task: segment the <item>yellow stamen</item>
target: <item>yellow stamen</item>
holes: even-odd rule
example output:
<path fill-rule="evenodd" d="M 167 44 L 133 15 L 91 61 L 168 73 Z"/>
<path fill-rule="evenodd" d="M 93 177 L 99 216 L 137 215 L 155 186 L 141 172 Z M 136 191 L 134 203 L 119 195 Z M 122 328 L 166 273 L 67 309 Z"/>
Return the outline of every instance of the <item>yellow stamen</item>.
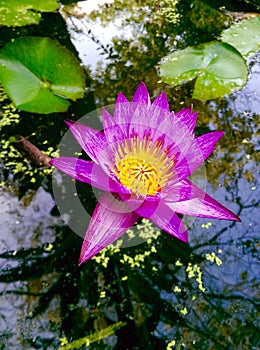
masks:
<path fill-rule="evenodd" d="M 137 195 L 146 196 L 146 195 L 153 196 L 157 194 L 165 185 L 169 179 L 169 178 L 173 176 L 173 169 L 174 162 L 172 158 L 168 157 L 167 152 L 162 149 L 162 142 L 153 144 L 151 140 L 147 138 L 140 140 L 134 137 L 125 141 L 119 145 L 115 154 L 115 168 L 111 170 L 117 177 L 120 183 L 125 187 Z"/>

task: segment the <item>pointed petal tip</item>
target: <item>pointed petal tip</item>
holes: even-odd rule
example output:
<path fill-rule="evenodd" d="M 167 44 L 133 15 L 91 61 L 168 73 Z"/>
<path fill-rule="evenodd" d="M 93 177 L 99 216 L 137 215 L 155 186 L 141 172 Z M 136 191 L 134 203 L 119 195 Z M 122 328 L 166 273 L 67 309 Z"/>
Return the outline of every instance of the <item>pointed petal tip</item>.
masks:
<path fill-rule="evenodd" d="M 103 125 L 104 127 L 104 123 L 108 124 L 108 127 L 113 126 L 114 117 L 109 113 L 105 107 L 102 107 L 102 117 Z"/>
<path fill-rule="evenodd" d="M 121 92 L 119 92 L 117 96 L 116 103 L 116 104 L 121 103 L 129 103 L 129 102 L 125 95 Z"/>
<path fill-rule="evenodd" d="M 91 245 L 86 245 L 86 241 L 85 241 L 82 246 L 79 259 L 78 262 L 78 266 L 81 266 L 87 262 L 98 253 L 103 249 L 104 249 L 104 247 L 100 247 L 96 246 L 96 250 L 93 251 L 92 248 L 94 247 L 90 244 Z"/>
<path fill-rule="evenodd" d="M 172 236 L 173 237 L 187 244 L 189 240 L 188 235 L 188 231 L 179 232 L 177 233 L 178 232 L 174 233 L 170 233 L 165 230 L 165 232 L 166 232 Z"/>
<path fill-rule="evenodd" d="M 137 89 L 140 87 L 142 87 L 146 89 L 146 84 L 142 81 L 141 81 L 138 86 Z"/>
<path fill-rule="evenodd" d="M 78 267 L 81 267 L 82 266 L 84 262 L 83 259 L 79 258 L 78 263 Z"/>
<path fill-rule="evenodd" d="M 183 229 L 187 229 L 186 228 L 181 220 L 182 225 L 180 227 L 182 226 L 181 232 L 180 230 L 176 236 L 174 234 L 173 237 L 174 237 L 179 240 L 180 240 L 185 243 L 187 244 L 189 240 L 188 233 L 188 231 Z"/>
<path fill-rule="evenodd" d="M 80 267 L 87 262 L 90 258 L 91 257 L 88 258 L 87 256 L 86 258 L 81 256 L 80 257 L 78 261 L 78 267 Z"/>
<path fill-rule="evenodd" d="M 192 102 L 188 107 L 185 108 L 190 111 L 190 113 L 196 114 L 194 113 L 198 114 L 200 112 L 195 111 L 195 113 L 193 110 L 194 106 Z"/>
<path fill-rule="evenodd" d="M 134 94 L 132 101 L 134 103 L 140 103 L 150 105 L 150 98 L 148 90 L 144 82 L 142 81 L 141 81 L 138 86 Z"/>
<path fill-rule="evenodd" d="M 152 104 L 153 107 L 158 107 L 168 111 L 169 113 L 170 111 L 170 109 L 167 96 L 165 92 L 163 91 L 161 94 L 156 97 Z"/>
<path fill-rule="evenodd" d="M 69 127 L 75 124 L 77 122 L 74 120 L 67 119 L 66 121 L 65 119 L 65 122 L 68 126 Z"/>
<path fill-rule="evenodd" d="M 180 238 L 184 243 L 188 243 L 189 239 L 188 237 L 188 233 L 189 232 L 185 231 Z"/>
<path fill-rule="evenodd" d="M 197 139 L 201 137 L 202 139 L 205 134 L 205 137 L 209 137 L 208 143 L 209 142 L 211 142 L 213 146 L 213 142 L 214 143 L 214 147 L 218 141 L 224 136 L 225 132 L 221 130 L 217 130 L 215 131 L 211 131 L 198 137 Z"/>
<path fill-rule="evenodd" d="M 222 217 L 217 218 L 217 219 L 230 221 L 241 222 L 241 220 L 234 212 L 223 206 L 219 203 L 216 204 L 220 205 L 225 211 L 225 215 L 226 216 Z"/>
<path fill-rule="evenodd" d="M 225 133 L 225 132 L 221 130 L 217 130 L 219 131 L 215 131 L 219 134 L 219 138 L 223 137 Z"/>
<path fill-rule="evenodd" d="M 175 117 L 183 123 L 188 129 L 192 134 L 196 125 L 197 120 L 198 112 L 194 112 L 192 111 L 193 107 L 193 105 L 191 105 L 189 106 L 184 108 L 175 113 Z"/>
<path fill-rule="evenodd" d="M 221 207 L 225 209 L 225 212 L 222 217 L 221 215 L 218 217 L 213 217 L 213 219 L 229 221 L 241 222 L 241 219 L 235 214 L 231 211 L 225 207 L 224 208 L 221 204 Z"/>
<path fill-rule="evenodd" d="M 242 222 L 242 221 L 236 214 L 232 213 L 233 214 L 233 218 L 229 219 L 232 220 L 236 222 Z"/>

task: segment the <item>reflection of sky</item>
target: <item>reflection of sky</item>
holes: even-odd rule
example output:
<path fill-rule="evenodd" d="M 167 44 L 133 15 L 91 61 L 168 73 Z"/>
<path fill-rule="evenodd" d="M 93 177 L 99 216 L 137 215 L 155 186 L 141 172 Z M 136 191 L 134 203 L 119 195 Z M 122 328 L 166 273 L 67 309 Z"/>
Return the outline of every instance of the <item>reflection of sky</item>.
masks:
<path fill-rule="evenodd" d="M 82 9 L 82 13 L 86 13 L 85 17 L 79 19 L 75 17 L 71 20 L 71 18 L 65 18 L 71 35 L 71 39 L 79 54 L 80 59 L 82 60 L 83 64 L 90 67 L 92 71 L 95 70 L 98 61 L 104 61 L 103 49 L 99 49 L 100 44 L 94 42 L 91 38 L 91 34 L 87 34 L 90 29 L 91 32 L 99 41 L 104 47 L 112 43 L 112 39 L 120 34 L 120 37 L 129 37 L 129 27 L 122 28 L 122 22 L 123 18 L 118 16 L 115 20 L 104 27 L 100 21 L 92 21 L 88 18 L 88 14 L 93 10 L 98 8 L 97 4 L 106 3 L 112 2 L 112 0 L 109 1 L 101 0 L 99 1 L 82 1 L 77 5 Z"/>
<path fill-rule="evenodd" d="M 86 1 L 82 1 L 77 5 L 83 9 L 86 14 L 88 14 L 92 12 L 93 10 L 97 10 L 99 6 L 100 5 L 112 3 L 115 2 L 112 0 L 84 0 Z"/>
<path fill-rule="evenodd" d="M 249 70 L 249 79 L 244 89 L 240 92 L 235 94 L 235 100 L 230 102 L 231 109 L 236 113 L 240 114 L 249 111 L 252 113 L 260 114 L 260 51 L 258 54 L 252 58 L 248 60 Z"/>
<path fill-rule="evenodd" d="M 7 250 L 15 250 L 21 248 L 29 248 L 33 245 L 39 245 L 39 243 L 47 243 L 53 240 L 54 236 L 52 229 L 49 227 L 52 225 L 57 224 L 57 218 L 51 216 L 50 212 L 55 203 L 50 194 L 46 192 L 40 187 L 39 190 L 29 198 L 30 192 L 25 197 L 23 201 L 18 199 L 17 196 L 7 192 L 0 192 L 0 221 L 1 225 L 0 244 L 0 252 Z M 26 203 L 26 199 L 31 202 L 27 205 L 22 202 Z"/>
<path fill-rule="evenodd" d="M 98 62 L 100 61 L 106 64 L 106 56 L 102 55 L 103 50 L 99 49 L 100 45 L 94 42 L 88 32 L 89 29 L 100 42 L 104 46 L 111 44 L 114 37 L 128 38 L 132 36 L 130 26 L 125 27 L 121 26 L 124 19 L 122 14 L 104 27 L 98 20 L 92 21 L 88 18 L 88 14 L 94 10 L 98 9 L 98 4 L 109 3 L 113 2 L 113 0 L 99 0 L 93 1 L 89 0 L 80 2 L 78 5 L 82 12 L 86 14 L 85 17 L 78 19 L 73 16 L 73 22 L 68 18 L 66 19 L 71 35 L 71 39 L 79 54 L 79 56 L 85 66 L 89 66 L 92 71 L 94 71 Z M 248 59 L 249 71 L 249 78 L 245 87 L 237 93 L 233 93 L 234 100 L 230 99 L 230 106 L 233 111 L 239 114 L 247 111 L 258 114 L 260 113 L 260 53 L 252 58 Z"/>
<path fill-rule="evenodd" d="M 60 222 L 60 219 L 49 215 L 54 203 L 50 194 L 39 188 L 36 193 L 30 192 L 21 200 L 17 199 L 17 195 L 4 191 L 0 191 L 0 253 L 13 251 L 14 258 L 17 250 L 39 247 L 43 244 L 46 244 L 46 248 L 55 240 L 55 233 L 52 227 Z M 42 280 L 30 281 L 30 282 L 18 280 L 14 282 L 4 283 L 0 282 L 0 337 L 5 331 L 10 332 L 7 347 L 1 347 L 6 340 L 0 339 L 0 349 L 22 349 L 17 342 L 18 337 L 27 334 L 31 337 L 39 335 L 37 327 L 33 328 L 27 317 L 32 308 L 34 303 L 26 294 L 30 288 L 43 292 L 43 286 L 44 280 L 48 281 L 48 277 L 53 282 L 53 277 L 45 275 Z M 15 268 L 23 260 L 13 259 L 0 259 L 1 273 L 5 276 L 11 267 Z M 41 327 L 48 330 L 49 321 L 48 317 L 41 317 Z M 24 291 L 25 295 L 7 294 L 3 293 L 10 291 Z M 43 331 L 40 335 L 49 339 L 54 334 Z M 55 299 L 50 308 L 56 310 L 59 302 Z M 11 346 L 15 343 L 18 347 Z"/>

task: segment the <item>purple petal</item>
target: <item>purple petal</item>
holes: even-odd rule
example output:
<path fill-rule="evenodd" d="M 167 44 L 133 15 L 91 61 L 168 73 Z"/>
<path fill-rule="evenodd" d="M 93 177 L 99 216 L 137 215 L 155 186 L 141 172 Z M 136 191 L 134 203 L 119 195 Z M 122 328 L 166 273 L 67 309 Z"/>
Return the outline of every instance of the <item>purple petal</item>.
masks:
<path fill-rule="evenodd" d="M 224 220 L 228 220 L 241 221 L 238 216 L 225 207 L 196 186 L 188 180 L 182 181 L 182 183 L 187 189 L 190 185 L 190 195 L 187 196 L 188 199 L 183 201 L 177 202 L 168 202 L 169 198 L 171 200 L 170 196 L 164 199 L 169 207 L 174 211 L 181 214 L 199 217 L 203 217 Z"/>
<path fill-rule="evenodd" d="M 145 84 L 142 81 L 138 86 L 133 97 L 132 102 L 135 103 L 147 104 L 150 105 L 150 98 L 149 93 L 147 89 Z"/>
<path fill-rule="evenodd" d="M 148 119 L 146 123 L 152 126 L 154 132 L 153 134 L 154 140 L 160 140 L 163 135 L 164 141 L 164 146 L 167 150 L 168 156 L 173 156 L 179 153 L 183 153 L 183 157 L 189 150 L 194 139 L 193 135 L 184 123 L 182 123 L 175 117 L 174 112 L 170 113 L 164 109 L 155 108 L 151 107 L 147 114 L 146 119 Z M 169 152 L 171 148 L 172 152 Z"/>
<path fill-rule="evenodd" d="M 151 106 L 146 106 L 148 107 L 141 106 L 144 115 L 143 118 L 143 123 L 150 127 L 154 131 L 159 129 L 161 133 L 169 132 L 169 125 L 173 125 L 172 124 L 174 120 L 172 113 L 170 112 L 168 103 L 166 95 L 162 92 L 155 100 Z M 136 123 L 138 120 L 138 118 L 136 118 Z M 133 121 L 135 119 L 132 119 L 132 123 Z"/>
<path fill-rule="evenodd" d="M 168 233 L 173 236 L 185 242 L 189 241 L 188 240 L 188 233 L 185 226 L 181 220 L 175 212 L 167 205 L 161 200 L 155 212 L 150 218 L 155 224 Z"/>
<path fill-rule="evenodd" d="M 102 119 L 103 129 L 106 130 L 104 129 L 109 129 L 111 127 L 115 125 L 114 117 L 104 108 L 102 108 Z"/>
<path fill-rule="evenodd" d="M 114 155 L 116 144 L 116 143 L 114 144 L 110 144 L 107 148 L 96 153 L 99 165 L 104 171 L 109 177 L 111 173 L 111 169 L 113 169 L 115 165 L 114 160 Z"/>
<path fill-rule="evenodd" d="M 107 147 L 107 142 L 105 137 L 103 133 L 97 130 L 91 128 L 87 126 L 76 122 L 71 120 L 67 120 L 66 122 L 75 138 L 82 148 L 93 161 L 97 162 L 96 152 L 98 152 L 98 150 L 103 149 Z"/>
<path fill-rule="evenodd" d="M 109 144 L 112 144 L 118 141 L 125 139 L 126 135 L 126 123 L 122 124 L 118 124 L 116 120 L 111 116 L 109 112 L 108 113 L 104 107 L 102 110 L 102 119 L 104 131 L 107 140 Z"/>
<path fill-rule="evenodd" d="M 149 111 L 149 106 L 142 104 L 136 104 L 134 107 L 132 116 L 128 131 L 128 137 L 130 138 L 136 136 L 140 139 L 140 140 L 144 138 L 148 131 L 151 132 L 151 128 L 149 126 L 148 116 L 150 116 Z"/>
<path fill-rule="evenodd" d="M 184 201 L 201 196 L 204 198 L 204 192 L 197 187 L 190 181 L 186 179 L 182 180 L 182 181 L 170 186 L 165 186 L 162 190 L 161 195 L 165 202 L 170 202 L 172 203 Z"/>
<path fill-rule="evenodd" d="M 222 131 L 215 131 L 202 135 L 195 139 L 196 143 L 198 146 L 204 158 L 204 161 L 215 149 L 215 145 L 224 134 L 224 132 Z"/>
<path fill-rule="evenodd" d="M 193 173 L 215 149 L 215 146 L 219 139 L 223 136 L 224 132 L 220 131 L 215 131 L 203 135 L 193 140 L 188 150 L 186 147 L 184 155 L 182 152 L 182 159 L 175 164 L 176 177 L 173 183 L 179 182 Z"/>
<path fill-rule="evenodd" d="M 61 157 L 59 158 L 55 158 L 50 161 L 50 164 L 54 166 L 68 175 L 75 179 L 89 184 L 102 190 L 114 192 L 117 191 L 118 187 L 110 177 L 104 172 L 100 166 L 95 164 L 95 163 L 76 158 L 70 157 Z"/>
<path fill-rule="evenodd" d="M 133 196 L 121 193 L 118 191 L 119 194 L 123 201 L 125 201 L 134 212 L 140 216 L 146 218 L 150 218 L 153 214 L 157 208 L 159 203 L 160 198 L 149 197 L 145 198 L 139 199 Z"/>
<path fill-rule="evenodd" d="M 133 111 L 132 113 L 133 108 L 132 103 L 130 103 L 123 93 L 119 93 L 117 98 L 114 110 L 114 117 L 116 121 L 119 125 L 123 124 L 123 125 L 130 122 L 132 115 Z"/>
<path fill-rule="evenodd" d="M 180 123 L 173 114 L 164 109 L 152 106 L 142 105 L 138 105 L 133 114 L 129 129 L 129 137 L 138 136 L 139 139 L 150 139 L 155 144 L 161 145 L 162 149 L 166 150 L 169 157 L 175 156 L 180 153 L 183 153 L 182 159 L 188 152 L 194 139 L 194 137 L 187 128 L 186 125 Z"/>
<path fill-rule="evenodd" d="M 131 211 L 127 205 L 123 202 L 114 198 L 110 193 L 105 192 L 101 196 L 92 216 L 82 247 L 79 261 L 79 265 L 81 265 L 107 246 L 112 243 L 124 234 L 126 230 L 132 227 L 138 219 L 138 215 Z"/>
<path fill-rule="evenodd" d="M 163 91 L 154 101 L 152 104 L 153 107 L 156 107 L 161 108 L 168 111 L 169 113 L 170 111 L 168 100 L 166 95 Z"/>
<path fill-rule="evenodd" d="M 126 103 L 130 103 L 129 102 L 125 95 L 121 92 L 120 91 L 117 97 L 116 104 Z"/>
<path fill-rule="evenodd" d="M 195 127 L 197 118 L 198 112 L 192 113 L 192 108 L 190 107 L 188 107 L 181 110 L 177 113 L 176 112 L 176 117 L 183 123 L 184 123 L 191 133 L 192 132 L 193 132 Z"/>

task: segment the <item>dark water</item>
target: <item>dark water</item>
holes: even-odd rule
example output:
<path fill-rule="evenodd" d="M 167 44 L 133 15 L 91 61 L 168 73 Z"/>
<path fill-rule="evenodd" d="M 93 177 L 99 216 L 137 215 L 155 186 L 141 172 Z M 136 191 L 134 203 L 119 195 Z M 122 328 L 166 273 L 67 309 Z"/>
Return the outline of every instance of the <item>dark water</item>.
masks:
<path fill-rule="evenodd" d="M 44 14 L 40 25 L 19 28 L 1 28 L 0 35 L 2 44 L 14 37 L 25 35 L 49 36 L 57 39 L 80 57 L 86 69 L 88 87 L 85 98 L 73 104 L 67 113 L 40 115 L 21 112 L 1 129 L 0 260 L 0 349 L 197 349 L 260 349 L 259 326 L 259 167 L 260 57 L 259 53 L 247 60 L 251 75 L 244 89 L 214 101 L 202 102 L 191 99 L 193 82 L 174 88 L 158 82 L 157 64 L 172 48 L 182 48 L 217 38 L 220 32 L 241 13 L 258 11 L 256 2 L 220 2 L 180 1 L 175 10 L 160 11 L 158 4 L 157 20 L 151 10 L 151 2 L 128 1 L 121 7 L 107 7 L 99 14 L 77 18 L 65 8 L 62 16 L 58 13 Z M 142 244 L 131 244 L 118 250 L 105 250 L 99 259 L 93 259 L 79 268 L 77 264 L 82 240 L 61 218 L 53 197 L 51 170 L 40 169 L 11 148 L 7 142 L 10 136 L 20 134 L 52 156 L 67 129 L 62 120 L 69 118 L 77 120 L 94 109 L 114 103 L 117 93 L 122 90 L 130 100 L 140 80 L 145 82 L 153 98 L 164 90 L 169 98 L 171 109 L 177 111 L 193 102 L 193 107 L 199 114 L 196 130 L 198 135 L 211 130 L 225 130 L 225 135 L 218 144 L 216 151 L 206 162 L 197 177 L 209 194 L 233 211 L 242 219 L 241 223 L 200 219 L 189 221 L 189 244 L 184 244 L 145 222 L 134 230 L 140 235 L 146 230 L 154 236 Z M 77 183 L 78 194 L 90 215 L 97 201 L 90 187 Z M 217 17 L 206 12 L 208 4 L 214 7 L 225 6 L 230 15 L 224 11 Z M 64 177 L 61 189 L 65 196 L 70 196 L 71 179 Z M 1 101 L 3 107 L 11 101 Z M 80 218 L 81 223 L 85 224 L 85 218 Z M 112 42 L 111 36 L 118 36 Z"/>

